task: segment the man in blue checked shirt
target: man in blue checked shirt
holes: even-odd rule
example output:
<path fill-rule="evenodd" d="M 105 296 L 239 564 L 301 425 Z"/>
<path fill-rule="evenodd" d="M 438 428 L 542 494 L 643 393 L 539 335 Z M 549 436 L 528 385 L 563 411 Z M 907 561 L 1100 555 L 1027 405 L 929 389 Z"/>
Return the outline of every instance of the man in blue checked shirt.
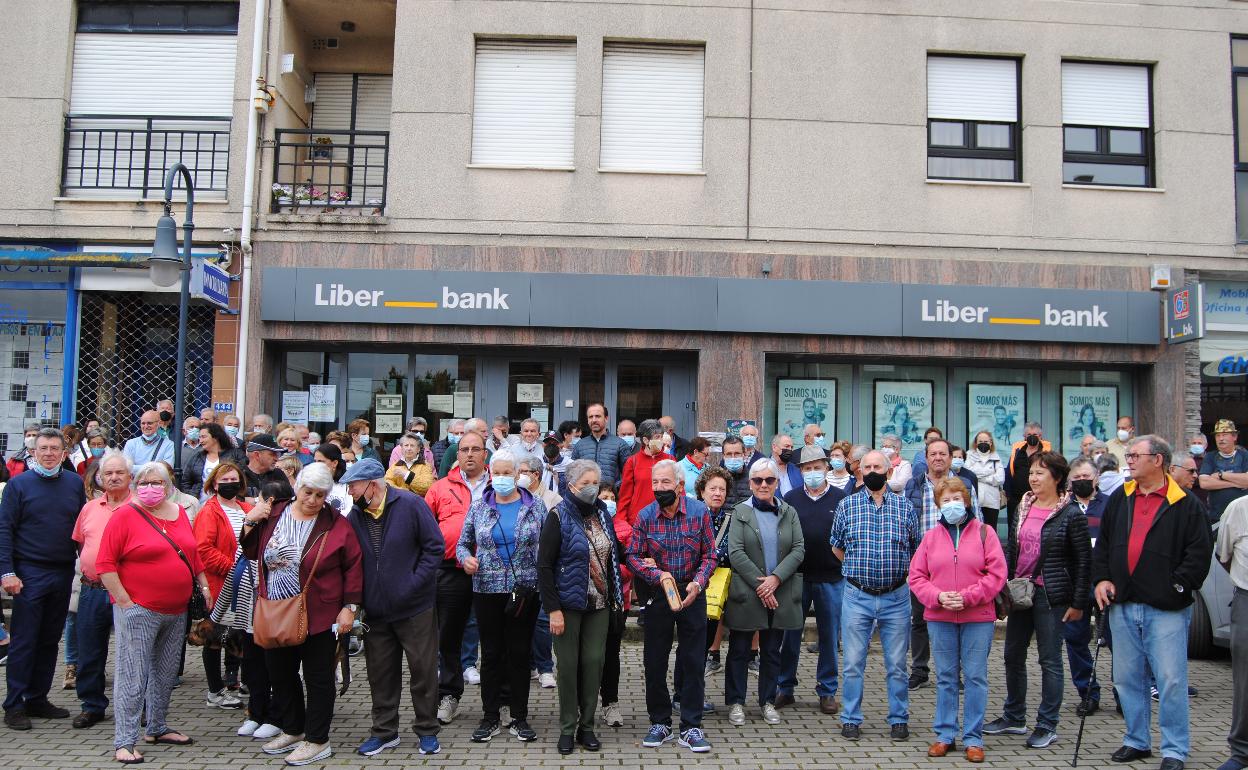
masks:
<path fill-rule="evenodd" d="M 675 461 L 663 459 L 654 465 L 651 474 L 655 501 L 640 511 L 628 548 L 627 563 L 632 572 L 652 589 L 653 597 L 645 609 L 643 653 L 647 708 L 651 726 L 641 745 L 655 748 L 672 739 L 672 699 L 667 686 L 668 662 L 674 636 L 679 645 L 676 666 L 681 669 L 682 692 L 677 693 L 681 708 L 678 745 L 699 753 L 711 750 L 701 728 L 705 689 L 704 660 L 706 646 L 706 603 L 704 590 L 717 561 L 710 516 L 704 503 L 684 495 L 684 477 Z M 675 582 L 682 601 L 679 610 L 670 609 L 661 582 L 670 576 Z"/>
<path fill-rule="evenodd" d="M 833 552 L 842 562 L 842 573 L 847 584 L 844 590 L 841 621 L 842 649 L 842 737 L 858 741 L 863 716 L 861 707 L 866 654 L 874 626 L 878 624 L 883 648 L 888 685 L 890 735 L 894 741 L 908 739 L 908 680 L 905 663 L 910 641 L 911 606 L 907 579 L 911 560 L 921 538 L 918 516 L 908 499 L 892 492 L 886 487 L 892 464 L 882 452 L 870 451 L 860 462 L 864 488 L 843 500 L 837 508 L 830 539 Z"/>

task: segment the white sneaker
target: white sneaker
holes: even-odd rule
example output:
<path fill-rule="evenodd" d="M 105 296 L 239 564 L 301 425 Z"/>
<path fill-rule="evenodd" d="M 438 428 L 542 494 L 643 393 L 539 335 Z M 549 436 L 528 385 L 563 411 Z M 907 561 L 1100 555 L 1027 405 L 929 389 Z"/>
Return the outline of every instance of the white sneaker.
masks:
<path fill-rule="evenodd" d="M 765 722 L 772 725 L 778 724 L 782 721 L 780 716 L 774 705 L 771 703 L 765 703 L 762 708 L 762 715 Z"/>
<path fill-rule="evenodd" d="M 302 741 L 291 752 L 284 762 L 288 765 L 293 766 L 308 765 L 332 756 L 332 747 L 328 742 L 320 744 Z"/>
<path fill-rule="evenodd" d="M 481 680 L 479 671 L 476 666 L 469 666 L 463 670 L 463 676 L 466 683 L 470 685 L 479 685 Z"/>
<path fill-rule="evenodd" d="M 735 726 L 743 726 L 746 720 L 744 706 L 741 704 L 731 704 L 728 717 L 729 723 Z"/>
<path fill-rule="evenodd" d="M 459 713 L 459 700 L 451 695 L 446 695 L 441 700 L 438 708 L 437 717 L 438 721 L 442 724 L 450 724 Z"/>
<path fill-rule="evenodd" d="M 303 735 L 292 735 L 282 732 L 263 746 L 262 751 L 267 754 L 277 755 L 289 752 L 295 749 L 295 747 L 303 741 Z"/>
<path fill-rule="evenodd" d="M 248 719 L 240 726 L 237 732 L 237 735 L 245 737 L 251 737 L 260 726 L 260 724 L 254 720 Z"/>
<path fill-rule="evenodd" d="M 281 734 L 281 729 L 275 725 L 268 723 L 264 723 L 255 729 L 251 737 L 258 740 L 269 740 Z"/>
<path fill-rule="evenodd" d="M 552 673 L 542 673 L 539 677 L 539 683 L 541 688 L 548 689 L 556 688 L 556 676 Z"/>
<path fill-rule="evenodd" d="M 605 705 L 604 710 L 604 721 L 607 726 L 618 727 L 623 726 L 622 714 L 618 702 L 613 702 Z"/>
<path fill-rule="evenodd" d="M 535 668 L 531 668 L 531 679 L 536 680 L 539 678 L 539 671 Z"/>
<path fill-rule="evenodd" d="M 241 701 L 232 693 L 227 690 L 223 689 L 218 692 L 208 692 L 205 698 L 206 705 L 217 708 L 224 709 L 236 709 L 241 707 Z"/>

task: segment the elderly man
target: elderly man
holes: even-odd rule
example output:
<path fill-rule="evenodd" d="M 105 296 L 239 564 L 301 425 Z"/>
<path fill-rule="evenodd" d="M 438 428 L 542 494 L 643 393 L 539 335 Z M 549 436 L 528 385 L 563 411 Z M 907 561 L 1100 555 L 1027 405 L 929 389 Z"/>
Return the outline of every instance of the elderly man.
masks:
<path fill-rule="evenodd" d="M 399 745 L 399 710 L 403 677 L 402 658 L 406 657 L 410 678 L 410 691 L 415 717 L 413 725 L 422 755 L 439 753 L 437 706 L 438 701 L 436 575 L 444 557 L 445 542 L 428 504 L 416 494 L 385 484 L 383 466 L 371 457 L 357 462 L 341 479 L 355 503 L 348 517 L 364 553 L 374 558 L 364 558 L 364 607 L 369 628 L 364 640 L 368 680 L 373 704 L 371 735 L 356 750 L 362 756 L 372 756 Z"/>
<path fill-rule="evenodd" d="M 251 433 L 271 434 L 274 427 L 274 421 L 271 415 L 263 413 L 256 413 L 251 420 Z"/>
<path fill-rule="evenodd" d="M 794 460 L 796 456 L 793 439 L 788 434 L 776 434 L 771 441 L 771 459 L 776 463 L 779 470 L 779 488 L 778 492 L 781 497 L 794 489 L 800 489 L 802 485 L 801 472 Z M 752 467 L 747 464 L 747 468 Z"/>
<path fill-rule="evenodd" d="M 182 425 L 181 456 L 184 474 L 187 463 L 199 447 L 201 422 L 199 418 L 192 416 L 185 418 Z"/>
<path fill-rule="evenodd" d="M 830 539 L 834 555 L 842 561 L 842 573 L 846 580 L 842 605 L 841 629 L 843 668 L 842 737 L 858 741 L 863 717 L 862 709 L 863 677 L 868 647 L 873 630 L 878 626 L 883 650 L 888 689 L 890 735 L 895 741 L 908 739 L 909 700 L 905 662 L 910 635 L 911 607 L 907 582 L 909 565 L 921 539 L 918 516 L 910 502 L 887 488 L 888 477 L 892 470 L 889 458 L 879 451 L 871 451 L 862 459 L 863 489 L 847 497 L 838 505 Z"/>
<path fill-rule="evenodd" d="M 124 445 L 123 452 L 135 467 L 151 462 L 162 461 L 174 466 L 174 440 L 169 438 L 161 432 L 161 417 L 154 409 L 143 413 L 140 418 L 140 435 L 130 439 Z"/>
<path fill-rule="evenodd" d="M 684 494 L 683 477 L 676 462 L 666 455 L 649 470 L 654 500 L 640 512 L 628 544 L 627 559 L 629 569 L 650 587 L 653 597 L 646 609 L 643 654 L 647 710 L 651 726 L 641 745 L 655 748 L 672 739 L 672 699 L 667 685 L 668 663 L 674 635 L 678 645 L 676 665 L 681 669 L 682 691 L 676 694 L 680 702 L 679 745 L 699 754 L 711 749 L 701 728 L 705 689 L 704 657 L 706 648 L 706 600 L 703 592 L 717 561 L 711 518 L 704 504 Z M 670 608 L 661 584 L 673 580 L 680 603 L 678 610 Z"/>
<path fill-rule="evenodd" d="M 1232 690 L 1231 727 L 1228 737 L 1231 758 L 1220 766 L 1218 770 L 1243 770 L 1248 767 L 1248 500 L 1233 501 L 1224 511 L 1219 528 L 1215 556 L 1222 567 L 1229 572 L 1234 589 L 1232 604 L 1231 644 Z"/>
<path fill-rule="evenodd" d="M 803 430 L 803 436 L 804 446 L 815 446 L 826 450 L 828 439 L 826 433 L 820 425 L 816 424 L 807 424 Z"/>
<path fill-rule="evenodd" d="M 13 599 L 11 635 L 6 673 L 5 724 L 16 730 L 30 730 L 30 717 L 64 719 L 70 712 L 47 701 L 68 609 L 77 553 L 72 535 L 76 518 L 86 501 L 81 477 L 63 470 L 66 449 L 63 434 L 54 428 L 40 429 L 34 446 L 35 465 L 6 484 L 0 503 L 0 585 Z"/>
<path fill-rule="evenodd" d="M 916 475 L 922 470 L 922 474 L 913 476 L 906 486 L 904 495 L 919 516 L 921 532 L 925 533 L 940 523 L 940 506 L 935 498 L 935 487 L 941 480 L 957 477 L 951 470 L 951 443 L 940 437 L 938 430 L 935 435 L 930 437 L 924 449 L 924 465 L 914 465 Z M 910 648 L 912 659 L 912 667 L 908 685 L 909 689 L 914 690 L 927 684 L 930 676 L 930 646 L 923 604 L 911 595 L 912 623 Z M 970 491 L 972 502 L 972 515 L 983 520 L 979 509 L 975 483 L 968 483 L 963 479 Z"/>
<path fill-rule="evenodd" d="M 1115 762 L 1127 762 L 1151 756 L 1150 720 L 1151 704 L 1146 667 L 1154 674 L 1159 695 L 1158 719 L 1162 737 L 1162 770 L 1182 770 L 1190 748 L 1186 650 L 1193 598 L 1209 571 L 1212 547 L 1208 523 L 1195 498 L 1165 474 L 1171 463 L 1171 448 L 1163 439 L 1149 434 L 1130 441 L 1126 457 L 1132 478 L 1109 497 L 1093 554 L 1092 571 L 1097 606 L 1107 611 L 1114 644 L 1113 671 L 1126 726 L 1123 744 L 1111 757 Z"/>
<path fill-rule="evenodd" d="M 217 414 L 214 408 L 206 407 L 200 410 L 199 420 L 202 428 L 202 425 L 215 423 L 217 420 Z"/>
<path fill-rule="evenodd" d="M 1238 433 L 1235 425 L 1230 419 L 1220 419 L 1215 423 L 1214 434 L 1216 451 L 1205 453 L 1201 465 L 1199 481 L 1201 488 L 1209 493 L 1210 515 L 1217 519 L 1231 502 L 1248 494 L 1248 450 L 1237 445 Z"/>
<path fill-rule="evenodd" d="M 1080 441 L 1080 456 L 1091 459 L 1092 457 L 1092 447 L 1096 444 L 1097 440 L 1096 436 L 1091 433 L 1086 433 Z"/>
<path fill-rule="evenodd" d="M 586 418 L 590 432 L 573 446 L 571 460 L 588 459 L 592 460 L 599 466 L 602 486 L 615 487 L 620 481 L 625 463 L 631 455 L 631 447 L 619 437 L 611 435 L 608 429 L 608 411 L 603 403 L 592 403 L 587 407 Z"/>
<path fill-rule="evenodd" d="M 237 415 L 229 414 L 222 419 L 224 429 L 236 446 L 239 446 L 241 441 L 241 420 Z"/>
<path fill-rule="evenodd" d="M 637 439 L 637 426 L 632 420 L 624 419 L 617 423 L 616 436 L 622 440 L 626 446 L 626 458 L 637 452 L 641 449 L 640 445 Z"/>
<path fill-rule="evenodd" d="M 509 448 L 512 453 L 518 460 L 523 457 L 543 458 L 543 449 L 539 422 L 535 419 L 527 418 L 521 422 L 519 435 L 512 438 Z"/>
<path fill-rule="evenodd" d="M 110 448 L 101 458 L 96 468 L 96 481 L 105 496 L 86 502 L 77 517 L 72 536 L 78 547 L 82 575 L 75 628 L 77 636 L 78 662 L 76 688 L 82 711 L 72 720 L 75 728 L 88 728 L 104 719 L 108 701 L 105 692 L 105 666 L 109 651 L 109 640 L 113 625 L 113 614 L 109 594 L 101 582 L 94 562 L 107 525 L 116 510 L 131 501 L 132 464 L 122 452 Z"/>
<path fill-rule="evenodd" d="M 258 434 L 252 436 L 246 445 L 247 466 L 244 470 L 245 496 L 251 503 L 259 498 L 261 491 L 266 483 L 283 481 L 287 479 L 280 469 L 275 467 L 281 448 L 270 434 Z"/>
<path fill-rule="evenodd" d="M 160 424 L 159 429 L 162 434 L 171 438 L 173 437 L 174 421 L 175 417 L 174 413 L 175 405 L 171 399 L 163 399 L 157 402 L 155 409 L 158 413 Z"/>
<path fill-rule="evenodd" d="M 797 512 L 804 536 L 805 556 L 799 571 L 802 576 L 802 618 L 814 606 L 819 645 L 815 690 L 822 714 L 833 715 L 838 709 L 836 698 L 838 684 L 837 651 L 843 591 L 841 561 L 832 551 L 830 539 L 837 508 L 846 495 L 844 491 L 828 483 L 828 461 L 821 446 L 805 446 L 797 459 L 803 476 L 803 487 L 792 491 L 783 497 Z M 774 706 L 778 709 L 793 703 L 803 630 L 785 631 L 781 649 L 780 672 Z"/>
<path fill-rule="evenodd" d="M 1118 418 L 1115 435 L 1106 442 L 1108 452 L 1118 458 L 1120 466 L 1126 465 L 1127 447 L 1135 435 L 1135 426 L 1132 416 L 1123 415 Z"/>
<path fill-rule="evenodd" d="M 1199 468 L 1199 461 L 1186 451 L 1176 451 L 1173 456 L 1170 467 L 1169 472 L 1174 480 L 1181 488 L 1194 496 L 1201 509 L 1210 520 L 1211 527 L 1218 522 L 1218 517 L 1212 515 L 1201 495 L 1201 491 L 1198 486 Z"/>
<path fill-rule="evenodd" d="M 487 440 L 486 445 L 491 454 L 512 443 L 514 437 L 509 434 L 510 428 L 510 421 L 507 415 L 498 415 L 493 419 L 492 427 L 487 436 Z"/>
<path fill-rule="evenodd" d="M 464 433 L 460 435 L 462 444 L 462 435 L 469 433 L 478 433 L 485 445 L 486 456 L 485 461 L 488 465 L 488 459 L 494 453 L 490 446 L 490 434 L 486 422 L 480 418 L 470 418 L 463 423 Z M 458 452 L 449 452 L 444 452 L 438 468 L 438 478 L 445 478 L 459 459 Z"/>
<path fill-rule="evenodd" d="M 671 453 L 677 461 L 683 459 L 688 450 L 688 444 L 687 440 L 678 435 L 676 431 L 675 419 L 669 415 L 663 415 L 659 421 L 662 426 L 665 433 L 671 437 Z"/>
<path fill-rule="evenodd" d="M 43 426 L 36 421 L 25 426 L 23 438 L 23 446 L 17 450 L 7 462 L 7 467 L 10 477 L 17 476 L 36 464 L 34 453 L 37 437 Z"/>
<path fill-rule="evenodd" d="M 760 433 L 758 427 L 752 424 L 746 424 L 740 428 L 739 434 L 745 449 L 745 460 L 744 467 L 748 469 L 758 460 L 767 457 L 758 448 Z"/>

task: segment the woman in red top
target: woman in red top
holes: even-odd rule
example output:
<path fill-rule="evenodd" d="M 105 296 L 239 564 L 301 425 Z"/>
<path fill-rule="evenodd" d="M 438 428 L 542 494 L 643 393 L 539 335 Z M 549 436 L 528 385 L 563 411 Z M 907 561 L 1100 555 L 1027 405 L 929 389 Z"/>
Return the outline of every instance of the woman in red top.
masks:
<path fill-rule="evenodd" d="M 159 462 L 144 465 L 135 471 L 132 483 L 135 494 L 134 504 L 118 508 L 106 526 L 95 565 L 113 600 L 117 647 L 114 682 L 115 735 L 114 742 L 116 761 L 131 764 L 143 761 L 136 749 L 141 711 L 146 703 L 146 744 L 189 745 L 193 739 L 168 727 L 165 716 L 178 674 L 186 633 L 186 613 L 192 590 L 200 590 L 211 605 L 211 594 L 186 511 L 171 501 L 176 489 L 166 468 Z"/>

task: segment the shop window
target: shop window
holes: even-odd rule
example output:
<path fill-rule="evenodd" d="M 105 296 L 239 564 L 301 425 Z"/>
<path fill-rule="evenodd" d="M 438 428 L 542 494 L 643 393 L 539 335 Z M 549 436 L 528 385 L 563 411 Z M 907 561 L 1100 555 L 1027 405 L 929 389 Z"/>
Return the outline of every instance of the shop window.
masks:
<path fill-rule="evenodd" d="M 1152 155 L 1151 70 L 1148 66 L 1073 62 L 1063 62 L 1062 66 L 1064 155 L 1063 176 L 1064 183 L 1076 184 L 1151 187 L 1155 185 Z"/>
<path fill-rule="evenodd" d="M 759 426 L 763 438 L 758 449 L 765 454 L 770 453 L 770 438 L 779 432 L 789 435 L 797 446 L 803 445 L 803 434 L 807 423 L 820 425 L 830 441 L 853 440 L 853 366 L 843 364 L 768 361 L 766 367 L 766 384 L 763 415 L 739 415 L 743 419 L 760 419 Z"/>
<path fill-rule="evenodd" d="M 360 418 L 368 420 L 371 427 L 370 435 L 378 439 L 385 460 L 403 431 L 407 406 L 408 356 L 403 354 L 375 353 L 352 353 L 347 356 L 346 412 L 343 425 Z M 386 396 L 398 397 L 397 406 L 394 399 Z"/>
<path fill-rule="evenodd" d="M 470 412 L 473 404 L 475 375 L 475 357 L 452 355 L 414 355 L 415 361 L 411 415 L 423 417 L 428 423 L 430 432 L 425 435 L 432 442 L 446 436 L 450 421 L 454 420 L 456 397 L 460 402 L 460 414 L 464 414 L 462 407 L 466 402 Z"/>
<path fill-rule="evenodd" d="M 956 56 L 929 56 L 927 68 L 928 88 L 928 178 L 1001 181 L 1021 181 L 1019 102 L 1019 71 L 1022 63 L 1016 59 Z"/>

